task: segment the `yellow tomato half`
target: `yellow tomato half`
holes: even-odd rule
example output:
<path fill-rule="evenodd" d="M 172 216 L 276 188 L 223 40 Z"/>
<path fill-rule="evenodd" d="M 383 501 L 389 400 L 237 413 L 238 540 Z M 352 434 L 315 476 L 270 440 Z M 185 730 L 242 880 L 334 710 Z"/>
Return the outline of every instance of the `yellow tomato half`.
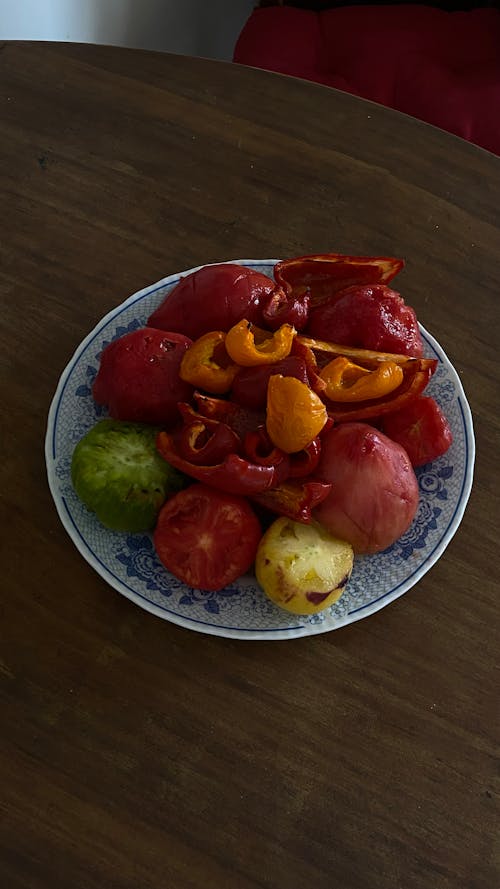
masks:
<path fill-rule="evenodd" d="M 336 539 L 318 523 L 302 524 L 282 516 L 273 522 L 260 540 L 255 563 L 256 578 L 268 598 L 281 608 L 296 614 L 315 614 L 327 608 L 340 598 L 352 572 L 354 556 L 352 547 L 347 542 Z"/>

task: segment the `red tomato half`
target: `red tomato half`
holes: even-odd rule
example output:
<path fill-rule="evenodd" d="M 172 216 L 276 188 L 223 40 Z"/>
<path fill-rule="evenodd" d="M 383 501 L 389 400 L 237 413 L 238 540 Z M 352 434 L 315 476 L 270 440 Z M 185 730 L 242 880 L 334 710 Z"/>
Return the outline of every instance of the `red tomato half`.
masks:
<path fill-rule="evenodd" d="M 383 417 L 382 427 L 385 434 L 405 449 L 414 467 L 421 466 L 432 461 L 446 452 L 452 443 L 453 438 L 449 423 L 434 398 L 426 396 L 420 396 L 409 402 L 407 406 L 398 411 Z"/>
<path fill-rule="evenodd" d="M 259 522 L 249 503 L 243 497 L 227 494 L 202 484 L 194 484 L 169 499 L 160 512 L 154 535 L 154 546 L 161 561 L 173 575 L 191 587 L 204 590 L 219 591 L 245 573 L 253 564 L 262 532 Z"/>

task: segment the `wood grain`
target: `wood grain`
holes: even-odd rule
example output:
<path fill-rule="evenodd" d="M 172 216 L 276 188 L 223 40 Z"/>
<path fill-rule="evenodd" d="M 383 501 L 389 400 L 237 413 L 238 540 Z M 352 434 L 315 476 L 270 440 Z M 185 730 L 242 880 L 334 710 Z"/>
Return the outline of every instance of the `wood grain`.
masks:
<path fill-rule="evenodd" d="M 500 161 L 487 152 L 395 112 L 320 86 L 226 63 L 103 47 L 10 43 L 0 45 L 0 188 L 3 227 L 0 240 L 2 596 L 0 600 L 0 885 L 13 889 L 304 889 L 490 889 L 499 883 L 498 810 L 498 550 Z M 462 525 L 440 561 L 409 594 L 370 618 L 330 634 L 286 643 L 244 643 L 196 634 L 151 617 L 109 588 L 78 555 L 59 522 L 46 484 L 43 445 L 47 411 L 59 376 L 76 346 L 101 317 L 131 293 L 173 272 L 216 260 L 286 256 L 326 251 L 404 256 L 408 266 L 397 281 L 421 320 L 442 344 L 460 374 L 473 410 L 478 452 L 474 489 Z"/>

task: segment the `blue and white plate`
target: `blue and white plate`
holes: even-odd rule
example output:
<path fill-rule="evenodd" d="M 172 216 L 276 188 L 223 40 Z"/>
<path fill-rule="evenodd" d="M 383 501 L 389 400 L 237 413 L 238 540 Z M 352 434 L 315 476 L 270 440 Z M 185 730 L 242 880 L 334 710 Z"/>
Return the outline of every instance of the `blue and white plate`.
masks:
<path fill-rule="evenodd" d="M 72 487 L 70 474 L 71 456 L 76 443 L 102 417 L 102 411 L 93 402 L 91 390 L 104 346 L 113 339 L 144 325 L 149 315 L 183 276 L 196 268 L 169 277 L 136 293 L 104 317 L 78 348 L 62 375 L 50 408 L 46 438 L 46 459 L 50 489 L 63 524 L 80 553 L 112 587 L 151 613 L 184 627 L 201 632 L 240 639 L 288 639 L 327 632 L 372 614 L 412 588 L 441 556 L 460 524 L 472 486 L 475 447 L 471 414 L 459 377 L 436 340 L 421 327 L 426 356 L 438 358 L 439 364 L 427 391 L 435 397 L 445 412 L 453 432 L 453 444 L 444 456 L 417 471 L 420 493 L 420 502 L 416 517 L 409 530 L 389 549 L 377 555 L 357 557 L 351 578 L 340 600 L 321 614 L 309 617 L 290 615 L 269 602 L 252 576 L 247 575 L 219 593 L 206 592 L 188 587 L 168 573 L 157 558 L 149 534 L 132 535 L 105 530 L 78 499 Z M 276 260 L 235 260 L 272 277 Z"/>

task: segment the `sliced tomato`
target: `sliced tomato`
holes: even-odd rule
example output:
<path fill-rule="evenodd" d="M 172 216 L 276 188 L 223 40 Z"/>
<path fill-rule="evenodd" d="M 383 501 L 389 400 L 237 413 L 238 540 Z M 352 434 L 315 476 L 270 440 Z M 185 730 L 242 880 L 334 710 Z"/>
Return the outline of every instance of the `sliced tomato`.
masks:
<path fill-rule="evenodd" d="M 452 443 L 453 437 L 449 424 L 440 407 L 432 397 L 426 396 L 419 396 L 412 400 L 402 409 L 383 417 L 382 428 L 386 435 L 405 449 L 414 467 L 421 466 L 432 461 L 446 452 Z"/>
<path fill-rule="evenodd" d="M 161 561 L 173 575 L 191 587 L 204 590 L 219 591 L 248 571 L 255 559 L 257 549 L 262 533 L 260 524 L 248 501 L 239 496 L 227 494 L 202 484 L 194 484 L 168 500 L 160 512 L 153 539 L 156 551 Z"/>

